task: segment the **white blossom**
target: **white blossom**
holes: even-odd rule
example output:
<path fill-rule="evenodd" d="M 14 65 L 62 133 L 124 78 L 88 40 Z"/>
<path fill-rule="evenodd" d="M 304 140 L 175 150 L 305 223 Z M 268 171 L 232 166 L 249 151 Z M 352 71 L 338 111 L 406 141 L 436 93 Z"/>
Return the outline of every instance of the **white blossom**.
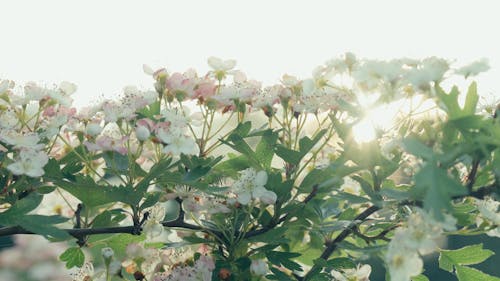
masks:
<path fill-rule="evenodd" d="M 331 274 L 335 281 L 369 281 L 369 276 L 371 273 L 371 266 L 367 264 L 363 265 L 359 265 L 355 268 L 345 269 L 342 270 L 342 272 L 334 270 L 331 271 Z"/>
<path fill-rule="evenodd" d="M 28 149 L 37 150 L 43 148 L 43 144 L 39 144 L 40 139 L 38 134 L 34 133 L 27 133 L 23 134 L 13 130 L 5 131 L 0 136 L 0 140 L 1 140 L 17 149 Z"/>
<path fill-rule="evenodd" d="M 471 63 L 460 68 L 455 71 L 455 73 L 459 75 L 463 75 L 466 79 L 467 78 L 471 76 L 475 76 L 482 72 L 489 71 L 490 67 L 488 59 L 484 58 L 483 58 L 479 60 Z"/>
<path fill-rule="evenodd" d="M 219 58 L 213 56 L 208 58 L 208 63 L 210 67 L 216 71 L 225 71 L 223 72 L 230 70 L 234 68 L 236 64 L 236 61 L 231 59 L 229 60 L 223 60 Z"/>
<path fill-rule="evenodd" d="M 147 237 L 151 239 L 155 237 L 159 236 L 163 233 L 164 229 L 162 222 L 166 214 L 166 210 L 164 206 L 160 204 L 156 204 L 151 208 L 149 208 L 149 214 L 148 218 L 144 224 L 143 229 L 146 234 Z"/>
<path fill-rule="evenodd" d="M 278 198 L 274 192 L 267 190 L 264 186 L 267 182 L 267 173 L 264 171 L 257 171 L 253 168 L 249 168 L 240 172 L 240 177 L 233 185 L 233 191 L 236 195 L 237 199 L 236 200 L 241 204 L 245 205 L 249 204 L 252 199 L 256 199 L 261 201 L 266 204 L 274 204 Z"/>
<path fill-rule="evenodd" d="M 43 167 L 47 164 L 49 159 L 47 154 L 45 152 L 23 149 L 25 150 L 21 150 L 18 158 L 15 162 L 7 166 L 7 169 L 16 175 L 22 175 L 24 174 L 31 177 L 41 177 L 44 173 Z"/>
<path fill-rule="evenodd" d="M 392 280 L 403 281 L 410 281 L 411 277 L 419 275 L 423 270 L 423 261 L 416 252 L 409 251 L 405 248 L 398 245 L 390 245 L 387 253 L 385 258 L 390 275 Z"/>

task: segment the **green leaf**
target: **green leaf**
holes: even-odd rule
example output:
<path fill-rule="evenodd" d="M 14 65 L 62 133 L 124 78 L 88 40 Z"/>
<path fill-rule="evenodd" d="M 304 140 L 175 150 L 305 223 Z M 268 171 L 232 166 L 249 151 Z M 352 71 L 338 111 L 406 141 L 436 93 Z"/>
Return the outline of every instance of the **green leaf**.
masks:
<path fill-rule="evenodd" d="M 458 100 L 459 92 L 458 88 L 455 85 L 452 89 L 449 94 L 445 93 L 443 89 L 436 85 L 436 96 L 438 100 L 438 104 L 443 110 L 447 112 L 450 120 L 451 120 L 467 116 L 474 115 L 475 113 L 479 97 L 477 93 L 477 85 L 475 81 L 469 86 L 466 98 L 464 108 L 460 108 Z"/>
<path fill-rule="evenodd" d="M 73 195 L 77 198 L 81 200 L 84 205 L 88 207 L 94 207 L 99 206 L 105 204 L 114 202 L 116 198 L 112 198 L 111 194 L 114 193 L 117 188 L 105 186 L 98 185 L 91 177 L 78 175 L 75 177 L 75 181 L 61 180 L 56 181 L 55 184 Z M 128 193 L 127 196 L 133 196 L 134 194 L 131 189 L 127 189 Z"/>
<path fill-rule="evenodd" d="M 346 269 L 355 268 L 356 266 L 352 259 L 344 257 L 339 257 L 341 258 L 334 258 L 327 261 L 327 266 L 332 268 L 333 269 L 337 270 L 342 269 Z"/>
<path fill-rule="evenodd" d="M 418 139 L 414 138 L 407 138 L 403 140 L 403 148 L 410 153 L 426 160 L 431 160 L 435 158 L 434 153 L 432 149 L 421 142 Z"/>
<path fill-rule="evenodd" d="M 42 235 L 46 237 L 52 237 L 58 239 L 67 239 L 71 237 L 67 232 L 58 228 L 52 225 L 61 223 L 66 221 L 69 219 L 59 216 L 53 216 L 31 215 L 24 215 L 19 219 L 18 224 L 25 229 L 34 233 Z"/>
<path fill-rule="evenodd" d="M 139 208 L 142 210 L 148 208 L 152 206 L 158 202 L 160 197 L 162 193 L 160 192 L 151 192 L 153 193 L 148 193 L 146 196 L 146 198 Z"/>
<path fill-rule="evenodd" d="M 295 164 L 299 163 L 301 159 L 304 155 L 300 152 L 289 149 L 282 145 L 278 145 L 275 149 L 275 151 L 276 155 L 283 159 L 284 161 L 288 163 Z"/>
<path fill-rule="evenodd" d="M 237 127 L 234 129 L 232 133 L 235 134 L 239 135 L 243 137 L 247 136 L 251 130 L 252 124 L 250 121 L 246 121 L 248 122 L 240 123 L 239 123 Z"/>
<path fill-rule="evenodd" d="M 59 256 L 60 260 L 66 263 L 66 268 L 70 269 L 71 268 L 76 266 L 77 267 L 82 267 L 84 263 L 85 257 L 83 252 L 80 247 L 72 247 L 70 248 L 69 248 Z"/>
<path fill-rule="evenodd" d="M 292 150 L 287 148 L 282 145 L 278 145 L 275 150 L 276 154 L 286 162 L 292 164 L 297 165 L 301 160 L 321 139 L 325 135 L 327 131 L 326 129 L 323 129 L 312 139 L 306 136 L 299 140 L 299 151 Z"/>
<path fill-rule="evenodd" d="M 124 172 L 128 172 L 129 168 L 129 160 L 127 155 L 123 155 L 119 153 L 110 151 L 109 151 L 102 153 L 103 159 L 104 159 L 106 163 L 106 167 L 110 168 L 113 173 L 117 176 L 116 173 L 121 174 Z"/>
<path fill-rule="evenodd" d="M 159 115 L 160 113 L 160 103 L 159 101 L 155 101 L 155 102 L 146 107 L 145 107 L 138 111 L 139 115 L 150 119 L 154 119 L 156 115 Z"/>
<path fill-rule="evenodd" d="M 53 192 L 56 188 L 55 186 L 41 186 L 36 189 L 36 191 L 40 194 L 48 194 Z"/>
<path fill-rule="evenodd" d="M 423 200 L 424 209 L 432 212 L 437 219 L 444 219 L 443 210 L 451 211 L 451 197 L 468 194 L 466 188 L 458 182 L 448 176 L 447 172 L 440 168 L 434 163 L 426 163 L 417 173 L 414 178 L 415 180 L 415 187 L 410 190 L 412 197 L 419 200 Z"/>
<path fill-rule="evenodd" d="M 50 158 L 49 161 L 44 167 L 45 174 L 50 176 L 45 176 L 43 177 L 58 178 L 62 178 L 63 176 L 58 161 L 53 158 Z"/>
<path fill-rule="evenodd" d="M 229 136 L 228 136 L 227 140 L 221 140 L 221 142 L 227 145 L 233 149 L 239 152 L 244 156 L 246 157 L 249 162 L 250 165 L 257 168 L 263 168 L 257 157 L 255 153 L 249 145 L 243 138 L 242 136 L 234 133 Z"/>
<path fill-rule="evenodd" d="M 145 193 L 147 189 L 150 185 L 150 182 L 158 177 L 164 173 L 168 168 L 171 163 L 172 159 L 170 158 L 164 158 L 158 162 L 153 165 L 150 170 L 144 178 L 135 186 L 135 190 L 139 193 L 141 197 Z"/>
<path fill-rule="evenodd" d="M 205 166 L 196 166 L 188 171 L 188 172 L 184 174 L 183 179 L 184 181 L 191 182 L 195 181 L 206 175 L 211 169 L 211 167 Z"/>
<path fill-rule="evenodd" d="M 112 217 L 111 212 L 107 211 L 105 211 L 95 217 L 92 223 L 92 228 L 109 227 L 111 226 Z"/>
<path fill-rule="evenodd" d="M 438 106 L 440 106 L 444 111 L 448 113 L 449 118 L 452 119 L 459 117 L 461 117 L 461 110 L 458 101 L 459 89 L 455 86 L 453 87 L 449 94 L 448 94 L 438 85 L 437 84 L 435 88 L 436 90 L 436 96 L 438 99 Z"/>
<path fill-rule="evenodd" d="M 110 235 L 109 239 L 106 239 L 106 243 L 108 247 L 112 248 L 117 256 L 120 256 L 125 255 L 126 249 L 127 246 L 132 243 L 137 243 L 142 241 L 146 239 L 144 235 L 139 235 L 123 234 L 124 233 L 120 234 Z"/>
<path fill-rule="evenodd" d="M 293 181 L 289 180 L 283 182 L 281 173 L 277 172 L 279 173 L 269 173 L 268 176 L 268 180 L 266 184 L 266 188 L 271 191 L 275 192 L 277 196 L 279 202 L 285 202 L 289 200 L 291 196 L 291 191 L 293 187 Z"/>
<path fill-rule="evenodd" d="M 270 280 L 289 281 L 294 281 L 297 279 L 293 279 L 289 276 L 278 269 L 273 267 L 270 269 L 273 274 L 274 275 L 266 275 L 265 277 Z M 215 280 L 217 279 L 212 279 Z"/>
<path fill-rule="evenodd" d="M 287 230 L 287 227 L 278 227 L 270 230 L 262 234 L 251 237 L 247 239 L 249 242 L 254 243 L 259 242 L 269 244 L 274 244 L 285 243 L 289 242 L 289 239 L 285 238 L 284 235 Z"/>
<path fill-rule="evenodd" d="M 494 254 L 494 252 L 483 248 L 483 244 L 477 244 L 464 247 L 459 249 L 453 250 L 442 250 L 439 257 L 439 267 L 452 273 L 453 268 L 451 267 L 454 265 L 472 265 L 480 263 L 484 261 Z"/>
<path fill-rule="evenodd" d="M 308 153 L 321 139 L 326 133 L 327 131 L 327 129 L 322 129 L 324 130 L 319 131 L 313 139 L 311 139 L 306 136 L 302 138 L 299 140 L 299 144 L 300 152 L 304 154 L 304 155 Z"/>
<path fill-rule="evenodd" d="M 301 256 L 301 254 L 299 253 L 283 252 L 274 251 L 270 251 L 266 253 L 266 255 L 267 259 L 272 263 L 276 265 L 281 265 L 291 270 L 303 271 L 300 265 L 290 259 L 295 258 Z"/>
<path fill-rule="evenodd" d="M 266 130 L 263 134 L 260 141 L 257 145 L 255 153 L 257 158 L 265 169 L 270 169 L 272 161 L 274 154 L 274 148 L 278 139 L 278 134 L 270 130 Z"/>
<path fill-rule="evenodd" d="M 477 102 L 478 104 L 479 97 L 477 93 L 477 84 L 478 83 L 474 82 L 469 86 L 467 93 L 464 107 L 463 112 L 466 115 L 471 115 L 475 114 L 476 110 Z"/>
<path fill-rule="evenodd" d="M 424 275 L 421 274 L 417 276 L 411 278 L 412 280 L 413 281 L 429 281 L 429 279 Z"/>
<path fill-rule="evenodd" d="M 490 275 L 473 268 L 464 266 L 456 266 L 456 273 L 459 281 L 500 281 L 500 278 L 496 277 Z"/>
<path fill-rule="evenodd" d="M 37 193 L 30 193 L 29 195 L 20 200 L 16 201 L 14 205 L 12 205 L 9 209 L 4 212 L 0 213 L 0 224 L 5 225 L 16 225 L 21 218 L 27 213 L 35 209 L 42 202 L 43 196 Z"/>

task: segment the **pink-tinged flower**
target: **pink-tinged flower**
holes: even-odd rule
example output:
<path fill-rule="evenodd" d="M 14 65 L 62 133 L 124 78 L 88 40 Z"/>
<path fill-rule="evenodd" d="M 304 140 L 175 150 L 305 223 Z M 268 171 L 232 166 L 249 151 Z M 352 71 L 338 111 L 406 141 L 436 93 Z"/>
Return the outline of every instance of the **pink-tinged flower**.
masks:
<path fill-rule="evenodd" d="M 127 154 L 128 150 L 124 143 L 128 140 L 128 137 L 126 136 L 119 138 L 115 138 L 105 135 L 101 135 L 96 138 L 96 142 L 92 143 L 88 141 L 84 141 L 84 145 L 86 146 L 88 150 L 92 152 L 101 151 L 114 151 L 119 153 L 123 155 Z"/>
<path fill-rule="evenodd" d="M 7 169 L 16 175 L 26 175 L 32 177 L 41 177 L 44 173 L 43 167 L 47 164 L 49 159 L 47 154 L 44 152 L 27 149 L 24 149 L 20 151 L 18 159 L 13 163 L 7 166 Z"/>
<path fill-rule="evenodd" d="M 195 94 L 195 98 L 201 99 L 202 100 L 206 100 L 214 95 L 216 91 L 216 87 L 215 84 L 213 80 L 206 79 L 198 82 L 195 88 L 194 92 Z"/>
<path fill-rule="evenodd" d="M 56 115 L 57 111 L 56 112 L 56 107 L 54 106 L 49 106 L 45 108 L 42 114 L 42 116 L 47 117 L 52 117 Z"/>
<path fill-rule="evenodd" d="M 219 103 L 222 107 L 229 106 L 235 106 L 235 100 L 244 103 L 250 103 L 253 97 L 257 95 L 260 90 L 260 84 L 255 81 L 247 81 L 243 83 L 236 83 L 226 86 L 221 87 L 219 93 L 213 96 L 212 98 Z"/>
<path fill-rule="evenodd" d="M 195 78 L 190 78 L 180 73 L 173 73 L 168 79 L 166 83 L 167 87 L 172 94 L 174 95 L 181 94 L 190 98 L 194 97 L 194 90 L 196 81 Z"/>
<path fill-rule="evenodd" d="M 97 113 L 100 109 L 102 105 L 98 104 L 100 105 L 87 106 L 80 108 L 76 114 L 76 118 L 82 121 L 84 121 L 92 119 Z"/>
<path fill-rule="evenodd" d="M 122 115 L 122 117 L 128 118 L 129 116 L 137 110 L 142 108 L 152 103 L 156 100 L 158 96 L 156 92 L 150 91 L 141 91 L 135 86 L 126 86 L 123 91 L 124 91 L 121 101 L 122 107 L 128 108 L 127 113 Z M 128 113 L 129 111 L 132 113 Z"/>
<path fill-rule="evenodd" d="M 126 112 L 131 114 L 134 112 L 130 112 L 129 108 L 123 108 L 121 104 L 116 101 L 106 100 L 108 101 L 104 101 L 102 105 L 102 109 L 105 115 L 104 120 L 107 122 L 115 122 L 124 117 L 123 113 L 126 111 Z"/>

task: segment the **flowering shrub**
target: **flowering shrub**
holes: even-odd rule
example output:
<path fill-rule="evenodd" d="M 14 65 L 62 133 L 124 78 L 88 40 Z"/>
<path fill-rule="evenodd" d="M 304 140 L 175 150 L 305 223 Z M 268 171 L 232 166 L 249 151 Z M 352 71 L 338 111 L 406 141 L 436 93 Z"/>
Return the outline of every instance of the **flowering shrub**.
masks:
<path fill-rule="evenodd" d="M 316 68 L 311 78 L 301 79 L 286 74 L 278 85 L 264 87 L 235 68 L 236 61 L 209 58 L 210 72 L 201 76 L 193 70 L 173 73 L 144 66 L 144 71 L 154 80 L 154 92 L 128 85 L 118 100 L 106 100 L 78 110 L 70 106 L 76 85 L 66 82 L 47 88 L 31 82 L 20 88 L 8 80 L 0 80 L 0 236 L 19 234 L 38 234 L 53 242 L 67 241 L 58 259 L 72 272 L 73 280 L 351 280 L 368 280 L 371 272 L 367 257 L 377 257 L 383 260 L 392 281 L 426 280 L 422 257 L 433 252 L 440 252 L 439 266 L 462 280 L 499 280 L 470 266 L 482 262 L 494 253 L 478 244 L 447 251 L 439 241 L 447 235 L 471 235 L 484 234 L 500 237 L 500 213 L 497 199 L 500 183 L 500 121 L 496 107 L 478 108 L 478 96 L 475 82 L 471 83 L 463 100 L 457 87 L 445 90 L 446 78 L 462 76 L 467 79 L 489 68 L 485 60 L 455 69 L 447 60 L 432 57 L 421 60 L 403 59 L 384 61 L 360 59 L 348 53 Z M 369 111 L 396 103 L 401 105 L 391 127 L 361 127 L 369 121 Z M 8 251 L 3 251 L 0 260 L 8 260 Z M 46 280 L 38 274 L 31 274 L 34 280 Z"/>

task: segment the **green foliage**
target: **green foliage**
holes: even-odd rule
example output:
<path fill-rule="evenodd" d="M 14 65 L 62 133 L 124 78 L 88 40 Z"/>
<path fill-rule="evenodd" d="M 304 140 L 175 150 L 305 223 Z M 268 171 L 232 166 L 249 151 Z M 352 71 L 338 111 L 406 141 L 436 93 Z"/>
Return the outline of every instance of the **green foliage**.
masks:
<path fill-rule="evenodd" d="M 456 266 L 456 273 L 459 281 L 499 281 L 500 279 L 500 278 L 489 275 L 478 270 L 470 267 L 462 266 Z"/>
<path fill-rule="evenodd" d="M 466 246 L 462 248 L 454 250 L 442 250 L 439 257 L 439 267 L 452 273 L 454 268 L 459 281 L 474 281 L 478 280 L 491 281 L 500 280 L 500 278 L 494 277 L 478 270 L 465 265 L 473 265 L 481 263 L 493 255 L 493 251 L 483 249 L 483 245 L 481 244 Z"/>
<path fill-rule="evenodd" d="M 446 172 L 437 166 L 430 163 L 426 163 L 415 176 L 415 187 L 411 191 L 413 198 L 423 200 L 424 206 L 425 209 L 432 212 L 438 219 L 443 219 L 443 211 L 451 211 L 451 197 L 456 196 L 468 194 L 467 193 L 466 189 L 458 182 L 448 176 Z"/>
<path fill-rule="evenodd" d="M 59 259 L 64 262 L 66 263 L 66 268 L 78 267 L 82 266 L 85 260 L 85 256 L 81 248 L 79 247 L 70 247 L 60 255 Z"/>
<path fill-rule="evenodd" d="M 483 244 L 477 244 L 464 247 L 460 249 L 454 250 L 443 250 L 440 252 L 439 263 L 440 268 L 452 272 L 453 270 L 453 266 L 472 265 L 480 263 L 484 261 L 494 254 L 492 251 L 483 249 Z"/>

